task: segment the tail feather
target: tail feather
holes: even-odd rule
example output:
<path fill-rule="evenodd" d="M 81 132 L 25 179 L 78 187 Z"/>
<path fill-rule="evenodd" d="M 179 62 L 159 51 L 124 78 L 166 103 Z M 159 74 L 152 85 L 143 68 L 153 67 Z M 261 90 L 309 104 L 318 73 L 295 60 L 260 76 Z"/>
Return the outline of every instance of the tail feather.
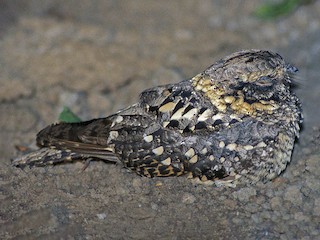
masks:
<path fill-rule="evenodd" d="M 12 165 L 19 167 L 23 167 L 27 165 L 32 166 L 42 166 L 77 160 L 78 159 L 86 159 L 95 158 L 112 162 L 118 162 L 120 161 L 114 152 L 114 149 L 106 144 L 110 129 L 111 121 L 104 118 L 102 119 L 96 119 L 85 122 L 75 123 L 60 123 L 51 125 L 40 131 L 37 135 L 37 143 L 40 149 L 13 160 Z"/>
<path fill-rule="evenodd" d="M 12 160 L 12 166 L 23 168 L 27 166 L 34 167 L 32 166 L 42 167 L 40 166 L 52 165 L 62 163 L 70 162 L 78 160 L 98 159 L 105 160 L 109 162 L 115 162 L 113 163 L 119 162 L 119 158 L 114 155 L 113 153 L 109 152 L 104 152 L 98 151 L 94 152 L 94 151 L 89 152 L 84 150 L 84 151 L 79 150 L 78 152 L 73 151 L 69 149 L 65 149 L 61 150 L 60 149 L 50 148 L 45 147 L 16 158 Z"/>
<path fill-rule="evenodd" d="M 65 162 L 72 161 L 83 158 L 84 157 L 80 154 L 66 150 L 61 150 L 50 148 L 41 148 L 41 149 L 34 151 L 17 158 L 12 161 L 12 165 L 18 167 L 23 168 L 26 166 L 42 166 L 55 164 Z"/>

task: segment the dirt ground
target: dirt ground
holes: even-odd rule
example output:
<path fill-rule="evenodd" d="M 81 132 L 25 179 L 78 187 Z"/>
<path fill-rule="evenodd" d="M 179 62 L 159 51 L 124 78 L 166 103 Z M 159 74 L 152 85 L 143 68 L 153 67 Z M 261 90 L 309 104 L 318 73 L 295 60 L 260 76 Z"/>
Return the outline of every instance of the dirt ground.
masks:
<path fill-rule="evenodd" d="M 194 1 L 190 0 L 172 1 L 106 1 L 64 0 L 26 1 L 11 0 L 0 2 L 0 162 L 0 239 L 302 239 L 306 240 L 319 239 L 320 233 L 320 104 L 320 1 L 302 6 L 289 15 L 275 20 L 261 20 L 251 15 L 258 5 L 267 1 Z M 106 116 L 136 101 L 140 92 L 148 87 L 179 81 L 193 76 L 203 70 L 221 57 L 239 49 L 258 48 L 274 50 L 300 69 L 296 91 L 302 101 L 305 120 L 300 140 L 296 145 L 292 161 L 285 172 L 274 181 L 240 188 L 227 189 L 195 184 L 184 177 L 151 179 L 140 177 L 119 166 L 98 162 L 94 162 L 82 173 L 82 163 L 66 164 L 46 168 L 18 169 L 11 166 L 10 161 L 16 154 L 14 146 L 18 144 L 34 146 L 36 133 L 48 124 L 56 121 L 63 106 L 68 106 L 84 120 Z"/>

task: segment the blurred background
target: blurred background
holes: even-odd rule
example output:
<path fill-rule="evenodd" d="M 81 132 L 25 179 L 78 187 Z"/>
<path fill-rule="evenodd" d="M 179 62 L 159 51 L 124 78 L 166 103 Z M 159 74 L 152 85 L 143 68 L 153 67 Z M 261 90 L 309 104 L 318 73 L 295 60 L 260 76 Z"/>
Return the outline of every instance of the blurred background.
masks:
<path fill-rule="evenodd" d="M 206 239 L 314 239 L 319 233 L 320 206 L 318 181 L 320 156 L 317 150 L 319 146 L 320 109 L 318 105 L 320 101 L 320 1 L 286 0 L 233 1 L 217 0 L 150 1 L 54 0 L 0 0 L 0 107 L 1 199 L 3 205 L 0 214 L 0 238 L 34 239 L 38 238 L 69 239 L 144 239 L 151 236 L 160 239 L 194 239 L 202 235 Z M 81 175 L 69 165 L 60 168 L 36 169 L 28 170 L 27 174 L 11 167 L 10 160 L 15 154 L 14 144 L 34 145 L 36 132 L 56 120 L 65 105 L 84 120 L 106 116 L 137 101 L 140 91 L 161 84 L 173 83 L 192 77 L 222 57 L 235 51 L 252 48 L 269 49 L 277 52 L 299 69 L 296 92 L 302 100 L 305 119 L 304 128 L 291 165 L 278 183 L 247 188 L 243 190 L 207 190 L 202 187 L 196 187 L 183 178 L 160 180 L 164 187 L 157 190 L 156 181 L 138 177 L 123 170 L 118 166 L 110 166 L 103 163 L 94 163 Z"/>

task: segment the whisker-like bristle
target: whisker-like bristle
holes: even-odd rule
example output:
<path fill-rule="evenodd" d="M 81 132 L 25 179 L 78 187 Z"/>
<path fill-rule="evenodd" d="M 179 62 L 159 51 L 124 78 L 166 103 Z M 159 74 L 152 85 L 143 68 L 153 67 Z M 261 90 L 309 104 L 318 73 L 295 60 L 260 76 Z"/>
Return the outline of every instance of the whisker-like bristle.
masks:
<path fill-rule="evenodd" d="M 291 74 L 293 75 L 290 75 L 291 85 L 294 87 L 304 87 L 305 85 L 305 83 L 304 78 L 303 78 L 299 75 L 295 74 Z"/>

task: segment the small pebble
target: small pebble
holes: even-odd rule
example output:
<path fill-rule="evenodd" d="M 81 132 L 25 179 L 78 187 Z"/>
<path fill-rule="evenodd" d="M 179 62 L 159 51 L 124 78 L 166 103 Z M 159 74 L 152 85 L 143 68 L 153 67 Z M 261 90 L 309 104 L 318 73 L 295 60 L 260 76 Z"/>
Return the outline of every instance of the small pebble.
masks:
<path fill-rule="evenodd" d="M 103 220 L 105 219 L 107 215 L 104 213 L 100 213 L 98 214 L 97 215 L 98 219 Z"/>
<path fill-rule="evenodd" d="M 182 202 L 186 204 L 193 204 L 196 200 L 195 196 L 189 193 L 184 193 L 186 194 L 183 194 L 182 198 Z"/>

